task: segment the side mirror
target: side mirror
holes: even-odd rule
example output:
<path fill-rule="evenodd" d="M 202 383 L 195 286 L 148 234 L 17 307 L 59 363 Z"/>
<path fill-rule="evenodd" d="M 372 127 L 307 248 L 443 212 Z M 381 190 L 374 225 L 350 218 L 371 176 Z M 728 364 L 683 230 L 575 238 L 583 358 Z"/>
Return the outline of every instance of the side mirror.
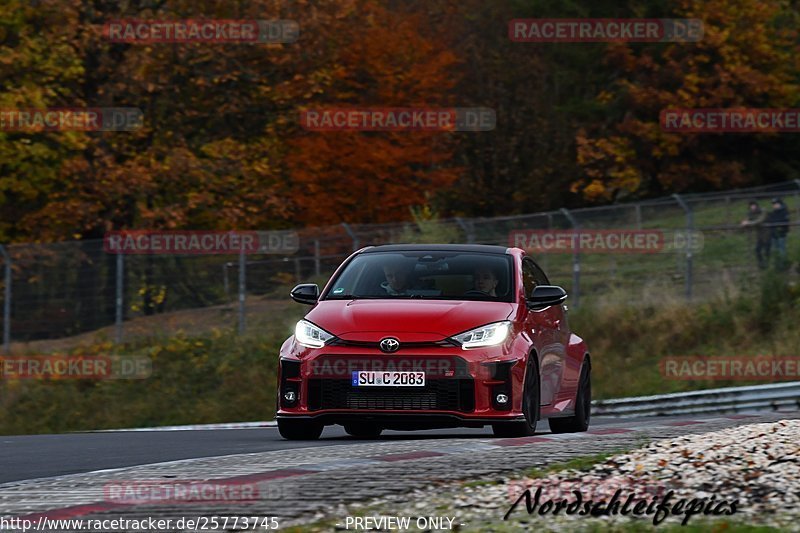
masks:
<path fill-rule="evenodd" d="M 293 300 L 299 303 L 310 305 L 316 304 L 319 298 L 320 293 L 318 285 L 308 283 L 310 284 L 300 284 L 296 286 L 291 290 L 290 295 Z"/>
<path fill-rule="evenodd" d="M 541 285 L 534 288 L 527 302 L 529 307 L 538 309 L 554 305 L 558 305 L 564 302 L 568 296 L 565 290 L 561 286 Z"/>

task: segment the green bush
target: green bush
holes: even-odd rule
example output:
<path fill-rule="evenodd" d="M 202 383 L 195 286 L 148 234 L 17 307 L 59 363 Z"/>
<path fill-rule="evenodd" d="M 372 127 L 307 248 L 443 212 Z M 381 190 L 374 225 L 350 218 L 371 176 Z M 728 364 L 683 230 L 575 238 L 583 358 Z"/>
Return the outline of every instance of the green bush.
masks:
<path fill-rule="evenodd" d="M 707 380 L 683 381 L 663 378 L 659 365 L 663 358 L 670 356 L 753 356 L 760 355 L 797 356 L 800 343 L 800 333 L 797 327 L 800 289 L 780 273 L 768 272 L 748 290 L 742 291 L 736 296 L 725 296 L 705 303 L 692 305 L 679 302 L 664 302 L 661 306 L 618 303 L 602 306 L 584 306 L 571 312 L 570 323 L 575 332 L 588 341 L 593 360 L 593 391 L 596 397 L 603 398 L 643 395 L 748 384 L 757 382 Z"/>
<path fill-rule="evenodd" d="M 0 434 L 38 433 L 180 424 L 213 423 L 235 421 L 268 420 L 274 417 L 278 352 L 282 339 L 273 338 L 239 337 L 232 333 L 216 333 L 205 337 L 179 336 L 132 345 L 126 345 L 114 351 L 114 355 L 134 355 L 151 357 L 153 374 L 147 379 L 128 380 L 78 381 L 71 380 L 55 381 L 28 380 L 6 381 L 0 390 Z M 79 353 L 86 355 L 107 355 L 114 347 L 109 343 L 96 345 Z"/>

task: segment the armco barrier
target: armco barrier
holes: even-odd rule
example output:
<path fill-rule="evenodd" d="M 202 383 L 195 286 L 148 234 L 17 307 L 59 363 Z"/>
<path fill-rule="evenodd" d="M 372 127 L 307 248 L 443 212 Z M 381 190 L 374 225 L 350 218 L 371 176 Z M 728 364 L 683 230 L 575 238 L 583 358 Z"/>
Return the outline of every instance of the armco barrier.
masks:
<path fill-rule="evenodd" d="M 800 408 L 800 382 L 779 383 L 754 386 L 745 386 L 637 397 L 593 401 L 592 413 L 596 415 L 625 417 L 630 416 L 660 416 L 690 414 L 731 413 L 746 411 L 773 411 L 781 409 Z"/>

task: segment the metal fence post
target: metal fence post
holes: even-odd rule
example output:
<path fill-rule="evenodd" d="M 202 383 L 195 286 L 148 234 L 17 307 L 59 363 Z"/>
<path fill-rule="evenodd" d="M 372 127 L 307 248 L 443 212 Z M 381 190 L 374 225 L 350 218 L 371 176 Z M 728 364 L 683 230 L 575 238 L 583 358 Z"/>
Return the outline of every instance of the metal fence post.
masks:
<path fill-rule="evenodd" d="M 12 263 L 11 258 L 4 246 L 0 244 L 0 254 L 2 255 L 5 265 L 5 274 L 4 278 L 5 282 L 4 297 L 3 322 L 3 340 L 4 354 L 10 355 L 10 332 L 11 310 L 12 286 Z"/>
<path fill-rule="evenodd" d="M 229 301 L 230 299 L 229 281 L 228 276 L 228 267 L 233 265 L 230 263 L 226 263 L 222 265 L 223 275 L 223 284 L 226 300 Z"/>
<path fill-rule="evenodd" d="M 359 249 L 359 240 L 356 234 L 352 230 L 348 224 L 343 222 L 341 224 L 352 240 L 353 241 L 352 250 L 355 251 Z"/>
<path fill-rule="evenodd" d="M 245 302 L 246 280 L 246 264 L 244 247 L 240 250 L 239 263 L 238 297 L 239 306 L 238 304 L 238 332 L 240 335 L 244 334 L 245 328 Z"/>
<path fill-rule="evenodd" d="M 455 217 L 454 219 L 464 232 L 468 244 L 473 244 L 475 240 L 474 234 L 469 225 L 460 217 Z"/>
<path fill-rule="evenodd" d="M 541 254 L 540 262 L 540 266 L 542 266 L 546 272 L 549 270 L 549 254 Z M 547 222 L 547 228 L 548 230 L 553 228 L 553 218 L 551 212 L 546 212 Z"/>
<path fill-rule="evenodd" d="M 797 186 L 799 190 L 795 193 L 796 199 L 796 210 L 798 214 L 799 217 L 800 215 L 800 179 L 795 179 L 794 182 Z"/>
<path fill-rule="evenodd" d="M 117 253 L 116 264 L 116 297 L 115 336 L 115 342 L 119 345 L 122 341 L 123 327 L 124 305 L 124 255 L 121 253 Z"/>
<path fill-rule="evenodd" d="M 725 225 L 730 224 L 731 212 L 731 199 L 729 195 L 725 195 Z"/>
<path fill-rule="evenodd" d="M 578 307 L 580 299 L 580 255 L 579 248 L 573 245 L 573 285 L 572 294 L 575 308 Z M 565 208 L 561 208 L 560 211 L 567 219 L 575 230 L 578 230 L 577 240 L 580 241 L 580 235 L 579 226 L 576 219 L 574 218 L 569 210 Z"/>
<path fill-rule="evenodd" d="M 689 205 L 678 193 L 672 195 L 686 213 L 687 233 L 685 241 L 686 249 L 686 268 L 685 289 L 687 301 L 691 301 L 692 297 L 693 260 L 692 249 L 690 243 L 693 233 L 693 211 Z"/>

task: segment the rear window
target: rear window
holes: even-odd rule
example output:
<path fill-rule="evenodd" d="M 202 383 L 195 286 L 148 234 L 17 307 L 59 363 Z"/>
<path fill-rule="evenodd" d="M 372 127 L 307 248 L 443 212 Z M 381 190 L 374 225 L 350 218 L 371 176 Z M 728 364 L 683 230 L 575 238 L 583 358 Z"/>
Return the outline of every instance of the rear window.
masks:
<path fill-rule="evenodd" d="M 514 293 L 511 256 L 498 254 L 467 252 L 446 252 L 417 251 L 413 252 L 382 252 L 361 254 L 352 260 L 332 283 L 323 300 L 363 298 L 388 299 L 416 298 L 421 299 L 440 299 L 512 302 Z"/>

